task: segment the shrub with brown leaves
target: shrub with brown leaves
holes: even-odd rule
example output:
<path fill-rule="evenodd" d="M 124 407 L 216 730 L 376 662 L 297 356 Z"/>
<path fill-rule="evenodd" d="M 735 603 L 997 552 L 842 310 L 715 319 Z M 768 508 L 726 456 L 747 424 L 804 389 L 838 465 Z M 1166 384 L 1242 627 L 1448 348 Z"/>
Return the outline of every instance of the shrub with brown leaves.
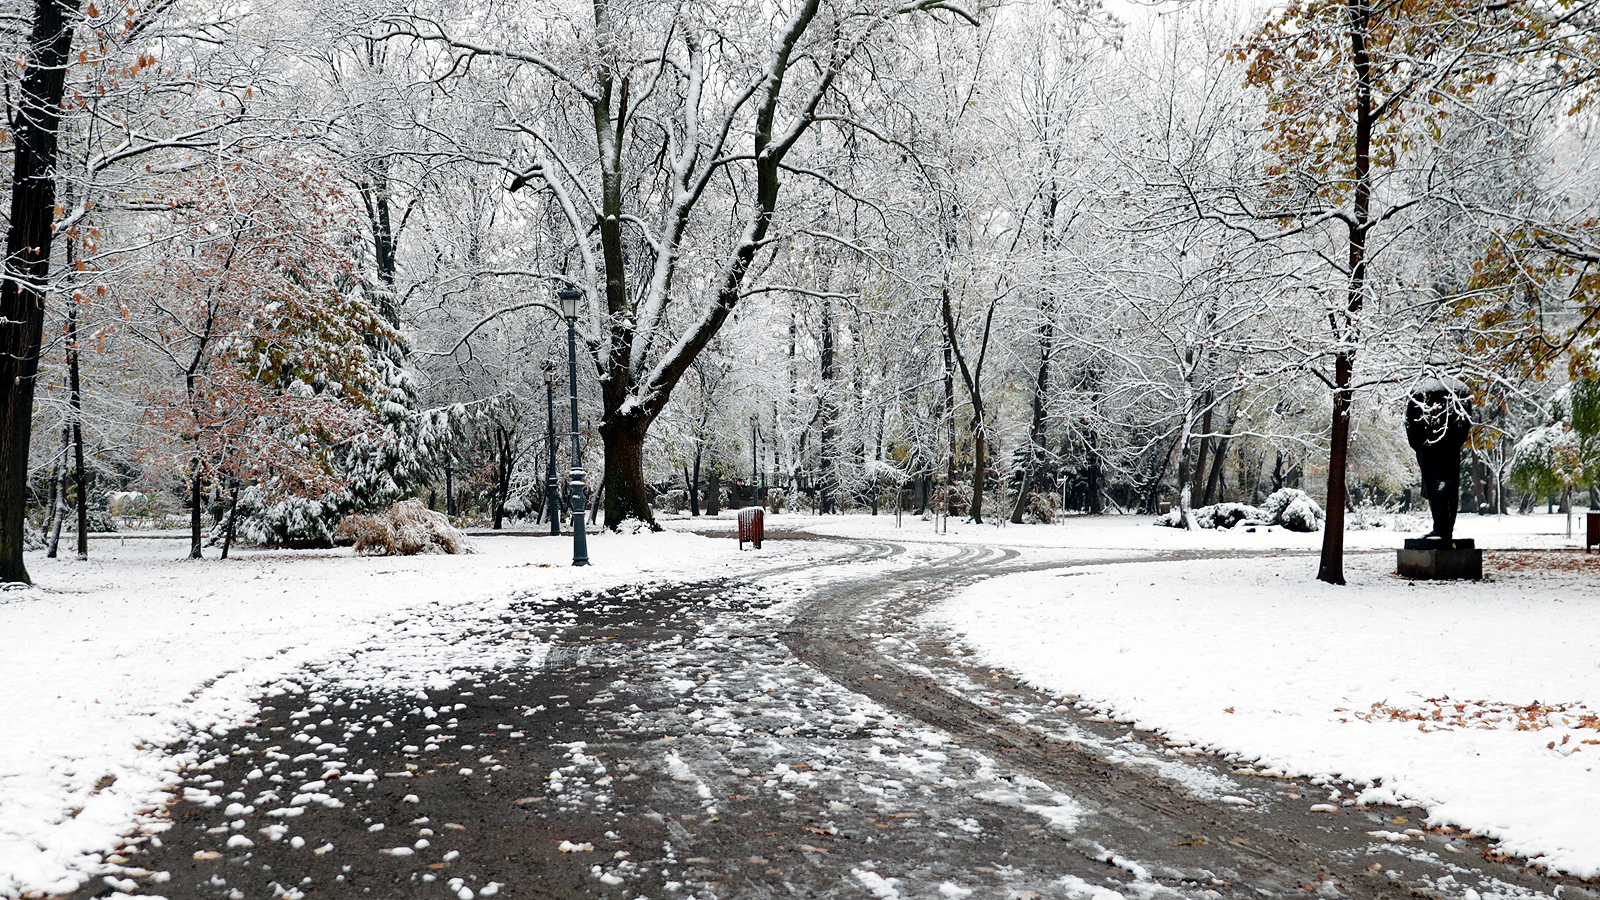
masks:
<path fill-rule="evenodd" d="M 356 515 L 347 517 L 340 522 L 335 537 L 338 543 L 352 542 L 358 555 L 414 555 L 424 553 L 464 554 L 474 552 L 464 535 L 451 526 L 444 515 L 428 509 L 421 501 L 412 499 L 395 503 L 387 512 L 375 515 Z"/>

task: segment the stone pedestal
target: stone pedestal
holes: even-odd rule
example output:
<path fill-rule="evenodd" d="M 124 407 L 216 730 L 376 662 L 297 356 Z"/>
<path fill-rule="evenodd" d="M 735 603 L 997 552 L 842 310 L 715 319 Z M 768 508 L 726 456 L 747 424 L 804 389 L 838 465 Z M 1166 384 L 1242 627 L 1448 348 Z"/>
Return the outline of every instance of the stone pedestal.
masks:
<path fill-rule="evenodd" d="M 1483 551 L 1475 548 L 1475 542 L 1471 539 L 1442 540 L 1441 539 L 1405 539 L 1404 548 L 1397 551 L 1397 573 L 1404 577 L 1421 580 L 1481 580 L 1483 576 Z"/>

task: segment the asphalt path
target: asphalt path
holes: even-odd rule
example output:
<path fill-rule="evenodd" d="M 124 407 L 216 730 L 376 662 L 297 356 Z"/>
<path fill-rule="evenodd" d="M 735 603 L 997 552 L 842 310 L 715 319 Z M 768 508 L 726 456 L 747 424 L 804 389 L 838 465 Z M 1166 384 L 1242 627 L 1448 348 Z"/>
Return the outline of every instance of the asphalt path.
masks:
<path fill-rule="evenodd" d="M 550 644 L 542 663 L 460 670 L 449 687 L 394 693 L 343 684 L 335 668 L 306 670 L 289 692 L 263 699 L 258 719 L 226 735 L 200 735 L 178 751 L 195 756 L 165 821 L 132 838 L 109 862 L 112 871 L 73 897 L 260 898 L 762 898 L 766 897 L 1071 899 L 1272 897 L 1599 898 L 1595 885 L 1557 879 L 1500 858 L 1485 840 L 1419 827 L 1418 810 L 1344 805 L 1352 786 L 1268 777 L 1029 689 L 918 626 L 916 614 L 948 593 L 997 574 L 1064 565 L 999 548 L 847 540 L 826 578 L 799 566 L 767 570 L 752 580 L 641 584 L 573 598 L 528 598 L 514 604 L 497 624 L 458 636 L 479 646 Z"/>

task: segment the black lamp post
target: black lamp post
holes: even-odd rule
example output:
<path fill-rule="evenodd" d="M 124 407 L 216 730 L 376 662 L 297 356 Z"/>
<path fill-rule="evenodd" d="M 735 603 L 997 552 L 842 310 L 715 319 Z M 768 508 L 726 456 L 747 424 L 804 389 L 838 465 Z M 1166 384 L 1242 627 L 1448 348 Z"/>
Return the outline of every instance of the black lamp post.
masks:
<path fill-rule="evenodd" d="M 546 486 L 546 511 L 549 521 L 551 535 L 559 535 L 559 518 L 560 514 L 559 489 L 555 467 L 555 446 L 553 408 L 553 385 L 556 367 L 555 362 L 547 359 L 542 365 L 543 374 L 547 389 L 547 463 Z"/>
<path fill-rule="evenodd" d="M 566 320 L 569 340 L 569 388 L 572 435 L 572 466 L 570 470 L 571 514 L 574 542 L 573 566 L 585 566 L 589 564 L 586 543 L 585 514 L 586 510 L 585 473 L 582 467 L 581 449 L 579 437 L 578 402 L 576 387 L 576 358 L 575 325 L 582 292 L 568 281 L 556 293 L 563 316 Z"/>

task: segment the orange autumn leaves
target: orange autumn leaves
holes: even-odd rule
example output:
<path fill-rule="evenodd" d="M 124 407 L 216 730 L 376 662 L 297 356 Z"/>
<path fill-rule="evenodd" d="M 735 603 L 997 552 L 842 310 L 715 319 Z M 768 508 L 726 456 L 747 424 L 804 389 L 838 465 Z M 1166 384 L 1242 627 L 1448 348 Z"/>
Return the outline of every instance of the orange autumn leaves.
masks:
<path fill-rule="evenodd" d="M 167 372 L 146 398 L 145 457 L 184 473 L 196 465 L 209 481 L 236 478 L 263 487 L 268 496 L 322 496 L 342 489 L 337 460 L 344 447 L 383 428 L 377 407 L 382 378 L 375 364 L 375 346 L 401 339 L 362 292 L 351 251 L 359 242 L 350 203 L 327 170 L 306 160 L 269 158 L 223 167 L 174 187 L 172 212 L 153 225 L 152 252 L 127 301 L 137 312 L 131 326 Z"/>
<path fill-rule="evenodd" d="M 1375 173 L 1396 170 L 1406 152 L 1439 135 L 1443 123 L 1465 98 L 1496 80 L 1497 67 L 1482 64 L 1482 59 L 1500 50 L 1512 30 L 1507 14 L 1471 0 L 1409 0 L 1375 3 L 1364 0 L 1291 0 L 1283 9 L 1230 50 L 1230 57 L 1246 65 L 1246 83 L 1264 91 L 1266 148 L 1275 158 L 1265 171 L 1279 200 L 1298 195 L 1316 205 L 1336 207 L 1346 203 L 1358 177 L 1352 152 L 1359 109 L 1366 108 L 1373 119 L 1371 167 Z"/>
<path fill-rule="evenodd" d="M 1229 51 L 1245 67 L 1245 82 L 1263 92 L 1269 209 L 1284 223 L 1327 213 L 1360 225 L 1368 219 L 1349 213 L 1359 189 L 1372 192 L 1375 218 L 1439 191 L 1442 165 L 1433 156 L 1453 120 L 1482 121 L 1486 111 L 1477 105 L 1488 96 L 1559 95 L 1569 98 L 1569 115 L 1593 105 L 1595 76 L 1600 70 L 1600 23 L 1583 22 L 1580 5 L 1564 0 L 1489 4 L 1476 0 L 1293 0 Z M 1573 378 L 1600 375 L 1600 271 L 1600 220 L 1512 206 L 1528 199 L 1537 188 L 1522 188 L 1509 195 L 1516 199 L 1466 205 L 1445 214 L 1476 217 L 1480 250 L 1448 302 L 1465 355 L 1497 371 L 1528 378 L 1545 378 L 1553 365 L 1564 362 Z M 1371 130 L 1370 167 L 1363 173 L 1353 152 L 1358 124 L 1364 117 Z"/>

